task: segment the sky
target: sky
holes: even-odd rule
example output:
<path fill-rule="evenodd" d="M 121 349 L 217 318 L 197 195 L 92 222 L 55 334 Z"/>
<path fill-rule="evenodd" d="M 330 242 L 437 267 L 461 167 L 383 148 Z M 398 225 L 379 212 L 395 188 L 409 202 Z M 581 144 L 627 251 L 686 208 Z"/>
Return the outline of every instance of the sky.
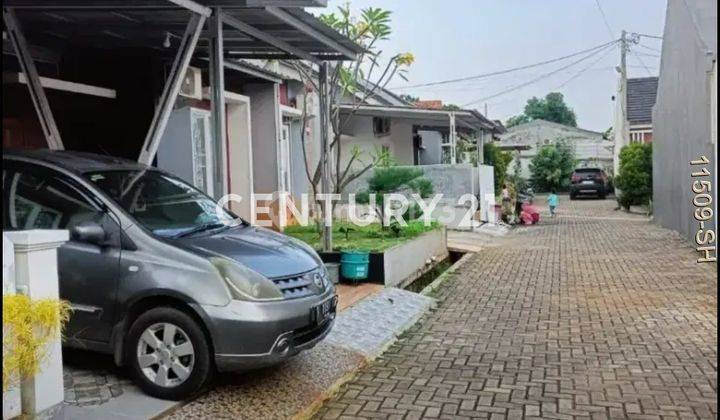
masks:
<path fill-rule="evenodd" d="M 425 99 L 441 99 L 445 103 L 463 105 L 474 102 L 466 108 L 476 108 L 483 113 L 486 102 L 489 118 L 503 120 L 522 112 L 527 99 L 534 96 L 540 97 L 552 91 L 560 91 L 576 113 L 578 126 L 589 130 L 604 131 L 611 126 L 614 106 L 611 98 L 617 88 L 617 73 L 615 69 L 620 60 L 619 48 L 615 46 L 539 81 L 484 101 L 479 100 L 525 83 L 580 59 L 582 55 L 558 62 L 517 72 L 472 81 L 420 88 L 402 88 L 407 86 L 482 74 L 535 63 L 567 55 L 603 44 L 620 37 L 621 29 L 637 33 L 662 36 L 666 5 L 666 0 L 458 0 L 351 0 L 350 5 L 357 15 L 365 6 L 380 7 L 392 11 L 392 34 L 390 39 L 381 43 L 380 48 L 386 58 L 400 52 L 411 52 L 416 58 L 408 73 L 408 83 L 397 77 L 388 85 L 394 92 L 408 94 Z M 640 44 L 632 47 L 628 59 L 628 73 L 631 78 L 658 74 L 661 40 L 641 36 Z M 326 11 L 334 10 L 348 0 L 329 0 Z"/>

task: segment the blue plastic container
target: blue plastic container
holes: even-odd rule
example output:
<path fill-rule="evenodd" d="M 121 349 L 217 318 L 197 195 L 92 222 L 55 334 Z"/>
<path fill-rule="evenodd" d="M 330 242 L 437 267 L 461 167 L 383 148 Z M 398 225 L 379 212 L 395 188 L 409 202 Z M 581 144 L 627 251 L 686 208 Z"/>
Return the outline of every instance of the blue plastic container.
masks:
<path fill-rule="evenodd" d="M 343 277 L 347 279 L 358 280 L 366 279 L 368 277 L 369 267 L 369 252 L 361 251 L 346 251 L 341 253 L 341 273 Z"/>

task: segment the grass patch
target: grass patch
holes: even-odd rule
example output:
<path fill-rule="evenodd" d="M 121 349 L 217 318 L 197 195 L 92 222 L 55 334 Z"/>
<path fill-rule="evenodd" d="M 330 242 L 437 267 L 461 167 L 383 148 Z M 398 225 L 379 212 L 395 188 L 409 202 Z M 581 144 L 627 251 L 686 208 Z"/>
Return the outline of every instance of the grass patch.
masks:
<path fill-rule="evenodd" d="M 422 220 L 409 221 L 407 226 L 403 227 L 396 233 L 389 229 L 383 229 L 379 223 L 374 223 L 367 226 L 359 226 L 346 222 L 333 222 L 333 245 L 335 251 L 352 250 L 357 250 L 373 252 L 380 252 L 414 238 L 426 232 L 440 228 L 440 224 L 434 221 L 426 227 Z M 321 249 L 321 237 L 317 226 L 313 225 L 303 226 L 287 226 L 283 233 L 307 243 L 317 250 Z"/>

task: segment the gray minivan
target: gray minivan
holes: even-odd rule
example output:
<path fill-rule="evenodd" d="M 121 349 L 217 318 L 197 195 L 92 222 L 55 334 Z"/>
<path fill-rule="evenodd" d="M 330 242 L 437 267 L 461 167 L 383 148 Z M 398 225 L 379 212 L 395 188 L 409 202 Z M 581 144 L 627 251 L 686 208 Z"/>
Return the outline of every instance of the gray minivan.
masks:
<path fill-rule="evenodd" d="M 150 395 L 167 399 L 183 399 L 198 392 L 216 371 L 242 370 L 277 363 L 315 345 L 329 333 L 335 320 L 337 297 L 322 261 L 314 250 L 302 242 L 270 230 L 252 226 L 217 205 L 212 199 L 180 179 L 160 170 L 123 159 L 78 152 L 39 150 L 17 152 L 3 151 L 3 230 L 68 229 L 71 239 L 58 249 L 60 294 L 74 309 L 64 333 L 64 345 L 111 354 L 118 365 L 127 365 L 139 385 Z"/>

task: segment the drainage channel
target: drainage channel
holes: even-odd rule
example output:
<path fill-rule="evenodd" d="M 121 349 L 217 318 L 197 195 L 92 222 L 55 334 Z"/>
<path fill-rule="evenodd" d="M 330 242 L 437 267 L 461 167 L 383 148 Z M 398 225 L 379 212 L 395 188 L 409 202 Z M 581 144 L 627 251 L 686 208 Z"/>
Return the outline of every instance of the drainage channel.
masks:
<path fill-rule="evenodd" d="M 418 293 L 420 292 L 448 269 L 464 255 L 462 252 L 450 251 L 449 256 L 437 264 L 427 272 L 415 280 L 404 287 L 404 289 L 413 292 Z"/>

